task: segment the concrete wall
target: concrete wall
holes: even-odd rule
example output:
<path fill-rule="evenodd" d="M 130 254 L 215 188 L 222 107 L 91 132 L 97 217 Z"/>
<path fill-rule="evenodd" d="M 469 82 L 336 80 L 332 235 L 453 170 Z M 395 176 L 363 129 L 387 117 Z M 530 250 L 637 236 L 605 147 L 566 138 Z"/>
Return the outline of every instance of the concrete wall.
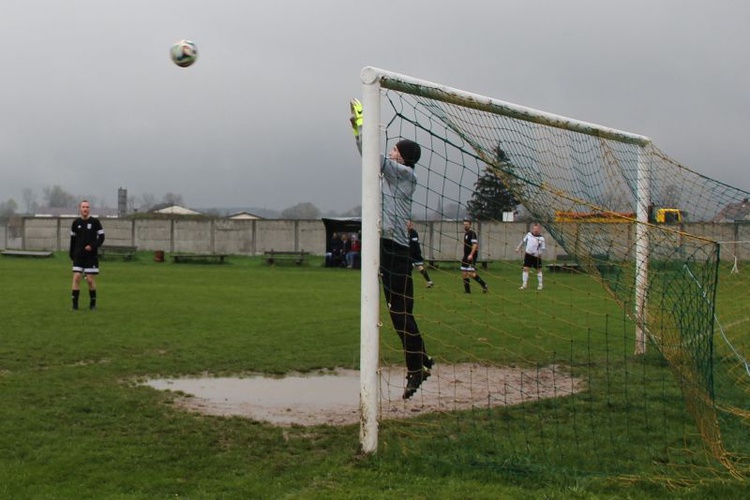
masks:
<path fill-rule="evenodd" d="M 272 249 L 278 251 L 307 251 L 316 255 L 324 255 L 326 244 L 325 228 L 321 220 L 232 220 L 226 219 L 204 220 L 175 219 L 143 220 L 102 219 L 107 244 L 136 246 L 141 250 L 159 250 L 174 253 L 217 253 L 233 255 L 259 255 Z M 634 226 L 627 224 L 608 224 L 604 226 L 607 234 L 601 235 L 603 225 L 564 223 L 554 225 L 555 234 L 548 235 L 546 258 L 550 259 L 565 253 L 557 239 L 575 249 L 583 245 L 593 253 L 606 253 L 617 260 L 630 258 L 635 239 Z M 42 250 L 68 250 L 71 218 L 39 218 L 29 217 L 19 219 L 0 227 L 0 245 L 9 249 Z M 518 258 L 515 249 L 529 228 L 529 222 L 477 222 L 475 226 L 480 242 L 480 259 L 495 260 L 512 260 Z M 414 221 L 422 242 L 423 254 L 426 259 L 458 259 L 462 255 L 463 221 Z M 661 242 L 664 249 L 696 246 L 704 243 L 684 233 L 701 235 L 710 240 L 732 242 L 750 242 L 750 224 L 693 223 L 684 226 L 685 233 L 659 232 L 657 236 L 670 240 Z M 741 260 L 750 260 L 750 244 L 728 244 L 721 246 L 722 260 L 731 260 L 736 256 Z"/>
<path fill-rule="evenodd" d="M 271 224 L 267 223 L 256 223 L 256 253 L 261 253 L 272 250 L 281 251 L 288 251 L 297 250 L 297 241 L 295 232 L 299 221 L 291 220 L 278 220 Z M 320 241 L 325 239 L 324 233 Z M 319 226 L 323 228 L 322 221 Z"/>
<path fill-rule="evenodd" d="M 130 246 L 133 239 L 133 233 L 134 225 L 131 221 L 123 220 L 104 220 L 102 225 L 106 224 L 105 233 L 107 243 L 111 245 Z"/>
<path fill-rule="evenodd" d="M 218 219 L 214 221 L 214 245 L 215 253 L 235 255 L 253 255 L 257 252 L 255 243 L 256 237 L 255 226 L 253 220 L 240 220 Z"/>
<path fill-rule="evenodd" d="M 69 241 L 70 227 L 72 223 L 72 219 L 51 218 L 23 218 L 23 233 L 24 249 L 61 249 L 64 241 L 67 249 Z"/>
<path fill-rule="evenodd" d="M 142 250 L 159 250 L 173 252 L 175 247 L 173 240 L 174 234 L 172 227 L 173 225 L 173 220 L 139 220 L 131 222 L 134 226 L 133 239 L 127 244 L 136 246 Z M 106 237 L 108 221 L 103 221 L 103 225 L 105 230 L 105 241 Z"/>
<path fill-rule="evenodd" d="M 214 239 L 213 222 L 186 220 L 181 220 L 177 219 L 172 221 L 171 227 L 173 244 L 170 251 L 178 253 L 214 253 Z"/>

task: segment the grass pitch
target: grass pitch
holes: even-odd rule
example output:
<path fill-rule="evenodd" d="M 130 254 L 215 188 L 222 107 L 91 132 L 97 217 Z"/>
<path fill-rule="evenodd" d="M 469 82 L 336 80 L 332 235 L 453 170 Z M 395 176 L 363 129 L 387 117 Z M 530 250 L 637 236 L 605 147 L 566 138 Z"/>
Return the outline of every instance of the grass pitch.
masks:
<path fill-rule="evenodd" d="M 529 468 L 521 470 L 483 467 L 484 443 L 461 443 L 460 455 L 478 464 L 475 468 L 455 470 L 421 457 L 449 448 L 456 440 L 438 431 L 432 434 L 430 421 L 403 434 L 396 423 L 384 425 L 381 450 L 375 458 L 358 456 L 358 427 L 280 428 L 240 418 L 207 417 L 182 411 L 172 405 L 175 396 L 136 384 L 146 378 L 204 374 L 227 375 L 251 372 L 281 373 L 339 367 L 357 368 L 359 351 L 359 272 L 322 268 L 317 261 L 307 266 L 267 266 L 258 258 L 230 258 L 227 266 L 154 263 L 146 252 L 132 262 L 103 262 L 99 285 L 99 310 L 89 312 L 84 285 L 80 311 L 70 311 L 70 263 L 60 252 L 48 260 L 0 258 L 0 282 L 4 291 L 0 317 L 0 450 L 0 498 L 193 498 L 581 498 L 620 497 L 743 498 L 745 483 L 709 477 L 686 486 L 650 481 L 628 482 L 585 476 L 570 477 Z M 485 353 L 463 353 L 454 347 L 476 343 L 452 334 L 461 329 L 451 319 L 450 308 L 461 305 L 420 294 L 418 299 L 423 328 L 435 332 L 430 341 L 439 359 L 459 361 L 506 352 L 533 362 L 537 341 L 497 336 L 485 343 Z M 401 362 L 395 334 L 384 327 L 384 357 Z M 537 323 L 514 315 L 511 307 L 486 320 L 531 325 L 532 334 Z M 614 426 L 609 433 L 626 433 L 625 424 L 604 414 L 598 424 Z M 564 352 L 566 336 L 548 339 Z M 566 322 L 576 319 L 576 311 L 558 311 Z M 544 443 L 528 442 L 530 448 L 542 447 Z"/>

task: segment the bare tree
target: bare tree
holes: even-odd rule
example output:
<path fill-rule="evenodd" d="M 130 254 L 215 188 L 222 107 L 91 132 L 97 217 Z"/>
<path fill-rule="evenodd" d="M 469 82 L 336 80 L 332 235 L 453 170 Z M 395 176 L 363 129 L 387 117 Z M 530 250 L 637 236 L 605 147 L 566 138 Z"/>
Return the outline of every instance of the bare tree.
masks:
<path fill-rule="evenodd" d="M 70 208 L 76 206 L 77 198 L 70 193 L 66 191 L 59 185 L 56 185 L 44 188 L 44 193 L 43 197 L 47 206 L 58 208 Z"/>
<path fill-rule="evenodd" d="M 26 214 L 31 214 L 36 212 L 37 205 L 35 192 L 30 188 L 27 187 L 22 190 L 22 195 Z"/>
<path fill-rule="evenodd" d="M 680 206 L 680 188 L 676 185 L 670 184 L 665 186 L 661 196 L 660 205 L 667 208 L 676 208 Z"/>
<path fill-rule="evenodd" d="M 633 203 L 629 198 L 626 192 L 619 192 L 612 189 L 609 189 L 603 192 L 599 198 L 599 203 L 602 207 L 612 211 L 625 212 L 632 211 Z"/>
<path fill-rule="evenodd" d="M 6 218 L 16 214 L 17 207 L 17 203 L 13 198 L 0 203 L 0 218 Z"/>
<path fill-rule="evenodd" d="M 362 208 L 360 204 L 342 213 L 341 215 L 345 217 L 360 217 L 362 212 Z"/>
<path fill-rule="evenodd" d="M 179 205 L 184 205 L 184 203 L 182 195 L 175 193 L 168 192 L 164 195 L 163 199 L 164 203 L 168 206 Z"/>
<path fill-rule="evenodd" d="M 150 210 L 157 205 L 157 201 L 155 195 L 148 193 L 146 193 L 141 196 L 142 202 L 140 206 L 140 211 L 146 212 Z"/>
<path fill-rule="evenodd" d="M 320 217 L 320 210 L 315 205 L 310 202 L 303 202 L 305 203 L 300 203 L 292 207 L 286 209 L 281 212 L 281 218 L 286 219 L 316 219 Z"/>

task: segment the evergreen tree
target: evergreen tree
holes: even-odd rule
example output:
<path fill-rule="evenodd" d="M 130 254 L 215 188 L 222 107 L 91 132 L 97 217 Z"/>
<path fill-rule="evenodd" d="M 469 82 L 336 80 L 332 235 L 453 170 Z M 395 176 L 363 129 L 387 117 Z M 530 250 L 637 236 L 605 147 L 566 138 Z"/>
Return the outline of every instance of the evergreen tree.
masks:
<path fill-rule="evenodd" d="M 502 222 L 503 212 L 511 212 L 515 210 L 518 202 L 512 193 L 492 169 L 488 169 L 475 183 L 475 190 L 471 200 L 467 203 L 467 212 L 472 218 L 480 220 L 498 220 Z M 495 149 L 496 159 L 499 165 L 503 165 L 502 168 L 507 170 L 510 167 L 509 160 L 505 152 L 499 146 Z"/>

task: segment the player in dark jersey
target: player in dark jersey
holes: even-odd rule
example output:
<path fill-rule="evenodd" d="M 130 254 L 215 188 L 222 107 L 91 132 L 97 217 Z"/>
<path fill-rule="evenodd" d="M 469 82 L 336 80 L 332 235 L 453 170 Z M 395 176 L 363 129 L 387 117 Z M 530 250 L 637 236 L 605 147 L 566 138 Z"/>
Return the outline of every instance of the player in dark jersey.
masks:
<path fill-rule="evenodd" d="M 410 219 L 407 224 L 407 228 L 409 233 L 410 255 L 413 267 L 419 270 L 420 273 L 424 278 L 427 283 L 427 287 L 429 288 L 433 287 L 433 283 L 430 278 L 429 274 L 425 267 L 424 260 L 422 253 L 418 234 L 413 225 L 413 223 Z"/>
<path fill-rule="evenodd" d="M 465 232 L 463 242 L 464 251 L 461 266 L 462 275 L 465 293 L 471 293 L 470 279 L 474 279 L 482 287 L 483 293 L 488 293 L 488 286 L 477 273 L 475 265 L 478 254 L 478 238 L 476 233 L 471 227 L 471 219 L 465 218 L 463 223 Z"/>
<path fill-rule="evenodd" d="M 97 297 L 95 276 L 99 274 L 98 261 L 98 249 L 104 242 L 104 231 L 99 219 L 90 216 L 90 203 L 86 200 L 82 200 L 79 207 L 80 216 L 74 220 L 71 227 L 69 257 L 73 261 L 72 300 L 72 308 L 77 311 L 79 300 L 81 279 L 84 274 L 88 284 L 90 300 L 89 309 L 95 310 Z"/>

